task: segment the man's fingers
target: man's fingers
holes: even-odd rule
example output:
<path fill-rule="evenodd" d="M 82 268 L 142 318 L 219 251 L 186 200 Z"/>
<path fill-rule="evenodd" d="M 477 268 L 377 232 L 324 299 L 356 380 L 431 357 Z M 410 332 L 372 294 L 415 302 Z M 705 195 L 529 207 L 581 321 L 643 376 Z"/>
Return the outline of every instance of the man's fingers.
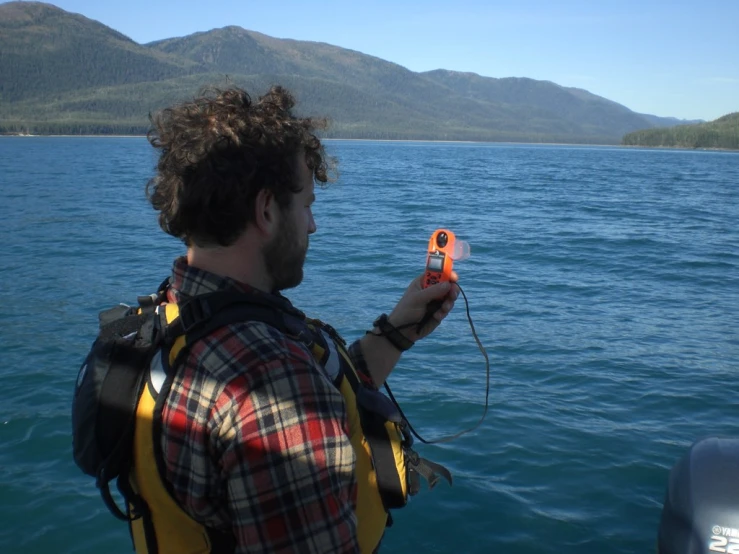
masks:
<path fill-rule="evenodd" d="M 422 291 L 422 294 L 424 294 L 424 301 L 429 302 L 432 300 L 439 299 L 443 297 L 448 294 L 451 288 L 451 283 L 445 282 L 441 282 L 430 286 Z"/>

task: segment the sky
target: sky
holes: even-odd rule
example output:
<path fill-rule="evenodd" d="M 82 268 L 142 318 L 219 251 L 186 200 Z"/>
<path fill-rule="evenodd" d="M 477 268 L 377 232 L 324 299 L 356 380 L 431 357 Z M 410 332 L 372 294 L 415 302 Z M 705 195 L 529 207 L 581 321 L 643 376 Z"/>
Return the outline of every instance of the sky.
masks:
<path fill-rule="evenodd" d="M 362 2 L 347 0 L 125 0 L 54 0 L 48 3 L 101 22 L 142 44 L 232 25 L 280 38 L 323 42 L 372 55 L 418 72 L 439 69 L 470 72 L 489 77 L 523 77 L 551 81 L 563 86 L 582 88 L 639 112 L 683 119 L 711 120 L 739 109 L 739 0 L 620 0 L 443 0 L 366 0 Z"/>

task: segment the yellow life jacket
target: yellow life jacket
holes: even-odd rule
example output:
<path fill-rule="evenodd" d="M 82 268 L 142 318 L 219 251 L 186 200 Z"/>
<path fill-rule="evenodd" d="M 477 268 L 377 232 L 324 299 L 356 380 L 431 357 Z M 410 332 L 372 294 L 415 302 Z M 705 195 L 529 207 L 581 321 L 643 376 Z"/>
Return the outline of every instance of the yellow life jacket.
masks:
<path fill-rule="evenodd" d="M 412 449 L 412 438 L 398 409 L 385 395 L 363 383 L 348 354 L 343 339 L 329 326 L 321 322 L 279 312 L 274 307 L 250 303 L 253 299 L 241 293 L 214 293 L 196 297 L 180 305 L 170 303 L 159 306 L 159 319 L 171 346 L 153 357 L 137 406 L 132 463 L 129 479 L 135 502 L 129 502 L 131 533 L 137 554 L 198 554 L 233 551 L 233 537 L 205 527 L 190 517 L 173 497 L 160 471 L 164 466 L 160 446 L 162 409 L 169 391 L 173 372 L 192 344 L 222 326 L 239 321 L 261 321 L 271 325 L 308 346 L 317 362 L 324 368 L 345 400 L 351 441 L 356 457 L 355 469 L 358 485 L 356 513 L 358 540 L 361 552 L 372 553 L 378 546 L 386 528 L 392 521 L 388 510 L 405 506 L 409 496 L 416 494 L 420 487 L 419 475 L 425 477 L 431 489 L 442 475 L 451 485 L 451 475 L 444 467 L 419 457 Z"/>

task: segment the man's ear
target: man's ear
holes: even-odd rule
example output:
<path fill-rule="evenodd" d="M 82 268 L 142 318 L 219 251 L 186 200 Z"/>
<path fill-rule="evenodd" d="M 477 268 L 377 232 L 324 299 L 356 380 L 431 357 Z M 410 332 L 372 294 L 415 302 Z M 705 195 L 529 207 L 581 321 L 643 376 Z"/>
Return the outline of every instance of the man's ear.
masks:
<path fill-rule="evenodd" d="M 255 201 L 255 224 L 261 233 L 271 236 L 277 229 L 279 221 L 279 207 L 272 192 L 265 188 L 259 191 Z"/>

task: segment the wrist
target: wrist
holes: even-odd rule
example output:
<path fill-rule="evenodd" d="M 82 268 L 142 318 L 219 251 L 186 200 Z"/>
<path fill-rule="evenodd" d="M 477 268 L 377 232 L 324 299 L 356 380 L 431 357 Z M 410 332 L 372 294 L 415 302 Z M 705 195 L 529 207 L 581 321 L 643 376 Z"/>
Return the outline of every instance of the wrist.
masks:
<path fill-rule="evenodd" d="M 368 333 L 385 338 L 394 348 L 401 352 L 407 351 L 409 349 L 413 346 L 414 342 L 406 337 L 403 333 L 390 322 L 388 317 L 386 314 L 382 314 L 373 322 L 373 331 L 368 331 Z"/>

